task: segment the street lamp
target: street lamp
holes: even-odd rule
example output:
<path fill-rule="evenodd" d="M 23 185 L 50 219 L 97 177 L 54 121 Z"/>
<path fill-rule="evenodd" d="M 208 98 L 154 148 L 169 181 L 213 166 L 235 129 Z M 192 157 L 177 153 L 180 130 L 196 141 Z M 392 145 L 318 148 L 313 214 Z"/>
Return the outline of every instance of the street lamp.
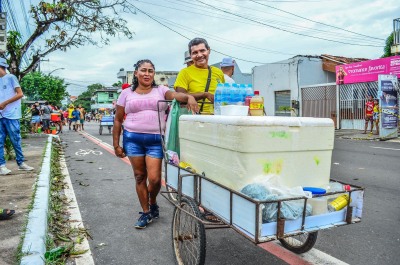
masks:
<path fill-rule="evenodd" d="M 57 68 L 48 73 L 48 77 L 49 76 L 54 72 L 58 70 L 65 70 L 65 68 Z"/>

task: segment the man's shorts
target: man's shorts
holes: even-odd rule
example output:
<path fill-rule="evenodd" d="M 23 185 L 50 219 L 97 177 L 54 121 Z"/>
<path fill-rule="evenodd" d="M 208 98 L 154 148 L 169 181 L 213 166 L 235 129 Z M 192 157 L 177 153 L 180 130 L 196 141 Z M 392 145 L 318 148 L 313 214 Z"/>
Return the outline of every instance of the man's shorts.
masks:
<path fill-rule="evenodd" d="M 84 124 L 84 119 L 80 119 L 80 124 Z"/>
<path fill-rule="evenodd" d="M 377 112 L 376 111 L 373 115 L 373 119 L 374 121 L 379 120 L 379 113 Z"/>
<path fill-rule="evenodd" d="M 158 134 L 152 134 L 142 133 L 128 132 L 127 130 L 123 130 L 123 147 L 125 154 L 129 157 L 141 157 L 146 156 L 159 159 L 163 159 L 163 151 L 161 141 L 161 136 Z"/>
<path fill-rule="evenodd" d="M 373 116 L 366 116 L 365 119 L 366 122 L 371 121 L 373 121 Z"/>
<path fill-rule="evenodd" d="M 71 125 L 79 125 L 80 124 L 80 120 L 76 120 L 78 121 L 71 121 Z"/>
<path fill-rule="evenodd" d="M 41 119 L 40 120 L 40 116 L 32 116 L 31 122 L 32 124 L 39 123 L 40 123 Z"/>

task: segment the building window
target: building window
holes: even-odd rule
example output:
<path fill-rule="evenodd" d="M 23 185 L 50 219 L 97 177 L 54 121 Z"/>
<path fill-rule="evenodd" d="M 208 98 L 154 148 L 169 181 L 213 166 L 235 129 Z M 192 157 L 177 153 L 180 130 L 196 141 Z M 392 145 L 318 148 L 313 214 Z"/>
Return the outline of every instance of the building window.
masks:
<path fill-rule="evenodd" d="M 291 116 L 291 112 L 290 110 L 291 106 L 290 97 L 290 90 L 286 90 L 288 91 L 276 91 L 275 94 L 275 116 Z"/>
<path fill-rule="evenodd" d="M 114 93 L 113 92 L 109 92 L 109 98 L 112 99 L 114 98 Z"/>

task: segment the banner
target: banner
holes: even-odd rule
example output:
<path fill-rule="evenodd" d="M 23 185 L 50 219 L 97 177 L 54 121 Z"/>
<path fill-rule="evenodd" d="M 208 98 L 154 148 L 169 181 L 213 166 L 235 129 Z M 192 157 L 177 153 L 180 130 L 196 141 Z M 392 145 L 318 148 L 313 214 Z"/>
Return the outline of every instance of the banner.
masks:
<path fill-rule="evenodd" d="M 397 86 L 397 76 L 385 75 L 381 75 L 378 82 L 379 90 L 378 95 L 380 100 L 381 112 L 381 122 L 382 128 L 397 128 L 398 124 L 398 112 L 399 114 L 398 105 L 398 91 L 396 90 Z"/>
<path fill-rule="evenodd" d="M 400 79 L 400 56 L 394 56 L 390 57 L 378 59 L 349 64 L 339 65 L 336 66 L 336 84 L 344 84 L 359 83 L 377 81 L 378 79 L 378 75 L 395 75 Z"/>

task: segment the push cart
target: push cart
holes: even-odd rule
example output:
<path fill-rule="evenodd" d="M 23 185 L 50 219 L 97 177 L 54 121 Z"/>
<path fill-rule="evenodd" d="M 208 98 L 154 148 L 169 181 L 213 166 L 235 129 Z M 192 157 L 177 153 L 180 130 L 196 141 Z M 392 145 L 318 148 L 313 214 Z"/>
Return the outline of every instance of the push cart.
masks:
<path fill-rule="evenodd" d="M 350 188 L 345 191 L 330 192 L 323 195 L 317 195 L 312 197 L 336 196 L 346 194 L 351 198 L 348 202 L 346 207 L 340 210 L 319 215 L 306 216 L 307 202 L 309 198 L 305 196 L 273 200 L 255 200 L 237 191 L 231 189 L 207 177 L 206 173 L 197 173 L 188 168 L 184 168 L 168 162 L 168 158 L 164 157 L 164 164 L 165 181 L 167 190 L 160 193 L 175 207 L 173 214 L 171 236 L 174 256 L 178 265 L 194 264 L 199 265 L 204 264 L 206 255 L 206 230 L 213 229 L 231 228 L 255 244 L 258 244 L 275 240 L 279 240 L 284 247 L 293 252 L 299 254 L 309 251 L 315 244 L 319 230 L 329 229 L 340 226 L 357 223 L 361 221 L 362 202 L 365 188 L 336 181 Z M 293 220 L 284 220 L 281 209 L 290 201 L 302 202 L 303 210 L 301 218 Z M 275 220 L 267 223 L 263 223 L 263 211 L 269 203 L 277 206 L 277 216 Z M 215 217 L 213 221 L 205 218 L 201 211 L 207 212 Z"/>
<path fill-rule="evenodd" d="M 99 134 L 102 135 L 103 129 L 103 127 L 107 127 L 110 134 L 112 133 L 112 129 L 114 122 L 114 117 L 112 116 L 103 116 L 100 121 Z"/>

